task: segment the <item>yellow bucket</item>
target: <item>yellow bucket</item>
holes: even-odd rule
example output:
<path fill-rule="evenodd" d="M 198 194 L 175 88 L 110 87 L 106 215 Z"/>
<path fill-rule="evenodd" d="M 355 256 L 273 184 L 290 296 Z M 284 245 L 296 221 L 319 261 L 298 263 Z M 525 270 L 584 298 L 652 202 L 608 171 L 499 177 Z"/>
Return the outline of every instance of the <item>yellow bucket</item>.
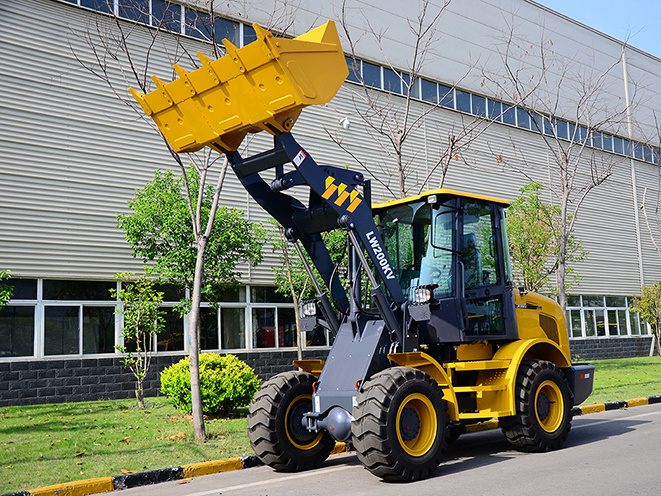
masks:
<path fill-rule="evenodd" d="M 214 61 L 198 52 L 202 67 L 189 73 L 177 65 L 173 66 L 180 77 L 167 84 L 153 76 L 157 89 L 145 95 L 130 88 L 133 96 L 156 124 L 176 152 L 193 152 L 207 145 L 221 152 L 237 150 L 247 133 L 266 131 L 272 134 L 289 131 L 305 106 L 325 104 L 333 98 L 348 75 L 348 70 L 335 25 L 331 20 L 325 24 L 293 39 L 275 38 L 272 33 L 254 24 L 257 40 L 240 49 L 223 39 L 228 54 Z"/>

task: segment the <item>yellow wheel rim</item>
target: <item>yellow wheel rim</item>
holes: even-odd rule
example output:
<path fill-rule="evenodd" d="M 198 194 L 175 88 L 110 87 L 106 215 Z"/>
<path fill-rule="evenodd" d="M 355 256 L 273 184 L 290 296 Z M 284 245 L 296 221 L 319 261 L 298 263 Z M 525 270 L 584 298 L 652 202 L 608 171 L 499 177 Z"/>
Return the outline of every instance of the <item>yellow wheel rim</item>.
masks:
<path fill-rule="evenodd" d="M 542 429 L 548 433 L 552 433 L 558 430 L 563 421 L 564 413 L 564 399 L 561 391 L 558 385 L 554 381 L 548 380 L 543 382 L 537 390 L 535 396 L 535 414 L 538 422 Z"/>
<path fill-rule="evenodd" d="M 437 433 L 437 413 L 432 403 L 428 397 L 419 393 L 414 393 L 407 396 L 403 402 L 399 406 L 396 417 L 396 430 L 399 443 L 406 453 L 415 457 L 423 456 L 430 450 L 436 439 Z"/>
<path fill-rule="evenodd" d="M 290 443 L 296 448 L 304 451 L 312 449 L 320 442 L 323 435 L 321 431 L 317 433 L 309 432 L 302 424 L 303 413 L 312 412 L 312 395 L 308 394 L 303 394 L 298 396 L 288 405 L 285 417 L 285 432 Z"/>

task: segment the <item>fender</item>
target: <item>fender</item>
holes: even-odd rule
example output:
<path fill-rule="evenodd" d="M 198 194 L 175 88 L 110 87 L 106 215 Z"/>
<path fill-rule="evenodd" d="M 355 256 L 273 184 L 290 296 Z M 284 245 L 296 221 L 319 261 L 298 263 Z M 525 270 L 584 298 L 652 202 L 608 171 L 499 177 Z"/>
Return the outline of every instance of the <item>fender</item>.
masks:
<path fill-rule="evenodd" d="M 478 399 L 478 409 L 489 407 L 493 410 L 499 412 L 497 416 L 507 416 L 516 414 L 515 397 L 516 379 L 521 363 L 526 360 L 534 359 L 547 360 L 555 364 L 559 367 L 566 367 L 571 365 L 569 358 L 558 344 L 546 338 L 534 338 L 514 341 L 501 346 L 494 355 L 493 360 L 510 360 L 510 364 L 505 373 L 497 376 L 490 370 L 481 371 L 477 383 L 488 383 L 502 386 L 502 390 L 490 392 L 484 392 L 481 399 Z"/>
<path fill-rule="evenodd" d="M 448 403 L 448 413 L 451 421 L 459 421 L 459 415 L 457 399 L 450 379 L 447 373 L 441 364 L 429 355 L 423 352 L 408 352 L 406 353 L 392 353 L 388 355 L 389 359 L 399 365 L 414 368 L 426 373 L 436 381 L 439 387 L 443 392 L 443 399 Z"/>

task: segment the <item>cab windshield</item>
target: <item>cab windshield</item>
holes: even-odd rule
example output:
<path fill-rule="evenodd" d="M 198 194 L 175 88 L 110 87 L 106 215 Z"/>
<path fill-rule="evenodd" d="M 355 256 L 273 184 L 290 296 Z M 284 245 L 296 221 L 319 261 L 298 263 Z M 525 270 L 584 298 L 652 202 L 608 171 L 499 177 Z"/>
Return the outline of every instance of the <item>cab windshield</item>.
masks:
<path fill-rule="evenodd" d="M 453 246 L 453 227 L 455 216 L 455 209 L 445 204 L 434 206 L 422 201 L 395 206 L 379 211 L 378 226 L 389 256 L 405 296 L 409 299 L 413 299 L 413 289 L 418 286 L 434 284 L 438 286 L 434 291 L 435 298 L 446 298 L 454 295 Z"/>

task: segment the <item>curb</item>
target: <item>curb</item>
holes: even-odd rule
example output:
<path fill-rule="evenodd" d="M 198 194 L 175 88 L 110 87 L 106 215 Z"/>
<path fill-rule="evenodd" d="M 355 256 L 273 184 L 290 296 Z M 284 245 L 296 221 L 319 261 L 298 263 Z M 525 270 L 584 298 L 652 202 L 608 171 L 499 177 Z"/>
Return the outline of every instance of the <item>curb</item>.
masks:
<path fill-rule="evenodd" d="M 196 463 L 180 466 L 116 476 L 91 479 L 58 484 L 31 490 L 7 493 L 0 496 L 88 496 L 94 494 L 143 486 L 164 482 L 189 479 L 195 477 L 230 471 L 239 470 L 263 465 L 255 454 L 243 457 Z M 577 416 L 614 410 L 661 403 L 661 395 L 649 397 L 575 407 L 571 410 L 572 416 Z M 498 420 L 494 419 L 466 426 L 465 432 L 481 432 L 498 428 Z M 337 443 L 330 455 L 348 452 L 348 447 L 345 443 Z"/>

